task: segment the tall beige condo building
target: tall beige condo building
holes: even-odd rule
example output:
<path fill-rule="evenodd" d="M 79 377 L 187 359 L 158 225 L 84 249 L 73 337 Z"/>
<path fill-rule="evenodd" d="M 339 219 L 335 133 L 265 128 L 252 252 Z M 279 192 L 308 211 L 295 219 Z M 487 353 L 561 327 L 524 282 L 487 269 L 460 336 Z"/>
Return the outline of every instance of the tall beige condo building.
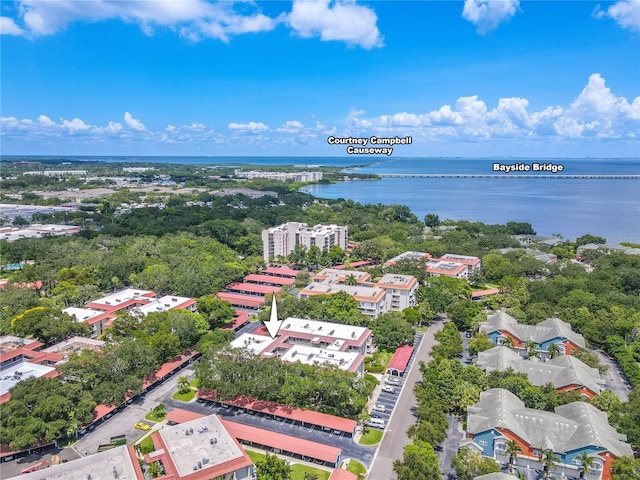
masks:
<path fill-rule="evenodd" d="M 332 225 L 323 225 L 321 224 L 311 227 L 304 223 L 292 222 L 288 223 L 262 231 L 263 251 L 263 255 L 265 262 L 280 256 L 287 256 L 293 251 L 296 245 L 300 245 L 308 249 L 313 245 L 318 246 L 321 250 L 328 249 L 336 245 L 345 250 L 347 246 L 348 232 L 347 226 Z"/>

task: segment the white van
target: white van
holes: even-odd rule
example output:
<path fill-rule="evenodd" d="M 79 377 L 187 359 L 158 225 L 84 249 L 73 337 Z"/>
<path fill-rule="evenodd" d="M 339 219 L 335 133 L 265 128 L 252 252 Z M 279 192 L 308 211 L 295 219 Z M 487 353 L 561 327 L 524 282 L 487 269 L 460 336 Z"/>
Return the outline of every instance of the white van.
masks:
<path fill-rule="evenodd" d="M 382 428 L 382 430 L 385 426 L 385 420 L 377 418 L 371 418 L 364 424 L 371 427 Z"/>

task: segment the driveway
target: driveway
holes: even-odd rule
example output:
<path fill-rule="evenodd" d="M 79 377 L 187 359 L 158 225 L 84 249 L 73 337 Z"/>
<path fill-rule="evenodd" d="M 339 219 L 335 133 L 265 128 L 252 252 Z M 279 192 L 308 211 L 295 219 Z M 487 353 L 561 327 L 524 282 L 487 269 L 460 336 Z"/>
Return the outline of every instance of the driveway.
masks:
<path fill-rule="evenodd" d="M 435 333 L 442 329 L 444 323 L 440 320 L 431 324 L 422 338 L 405 375 L 402 389 L 390 418 L 382 440 L 369 471 L 376 473 L 368 478 L 375 480 L 396 480 L 397 478 L 393 470 L 393 460 L 402 459 L 404 447 L 412 442 L 406 433 L 410 425 L 416 423 L 416 418 L 413 413 L 417 405 L 414 393 L 415 384 L 421 380 L 421 374 L 418 363 L 422 361 L 428 363 L 431 359 L 430 352 L 436 342 L 434 338 Z"/>

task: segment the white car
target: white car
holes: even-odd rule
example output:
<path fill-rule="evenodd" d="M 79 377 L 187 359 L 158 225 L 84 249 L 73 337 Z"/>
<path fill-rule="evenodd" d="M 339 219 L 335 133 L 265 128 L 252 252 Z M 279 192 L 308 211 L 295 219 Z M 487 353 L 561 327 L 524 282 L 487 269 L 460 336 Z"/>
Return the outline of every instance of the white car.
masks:
<path fill-rule="evenodd" d="M 382 385 L 382 391 L 393 394 L 395 393 L 395 388 L 392 386 L 388 385 L 384 385 L 383 387 Z"/>
<path fill-rule="evenodd" d="M 372 410 L 375 411 L 382 412 L 382 413 L 386 412 L 386 408 L 385 405 L 377 403 L 372 407 Z"/>
<path fill-rule="evenodd" d="M 400 386 L 401 384 L 399 380 L 394 378 L 388 377 L 390 378 L 385 379 L 385 384 L 397 386 Z"/>

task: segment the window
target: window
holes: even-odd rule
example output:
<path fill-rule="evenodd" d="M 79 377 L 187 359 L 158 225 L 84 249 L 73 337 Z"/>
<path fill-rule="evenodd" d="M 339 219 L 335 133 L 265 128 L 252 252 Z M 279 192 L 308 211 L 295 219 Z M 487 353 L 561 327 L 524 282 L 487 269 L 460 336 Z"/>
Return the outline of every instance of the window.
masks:
<path fill-rule="evenodd" d="M 478 444 L 483 447 L 487 446 L 487 441 L 485 440 L 479 440 Z"/>

